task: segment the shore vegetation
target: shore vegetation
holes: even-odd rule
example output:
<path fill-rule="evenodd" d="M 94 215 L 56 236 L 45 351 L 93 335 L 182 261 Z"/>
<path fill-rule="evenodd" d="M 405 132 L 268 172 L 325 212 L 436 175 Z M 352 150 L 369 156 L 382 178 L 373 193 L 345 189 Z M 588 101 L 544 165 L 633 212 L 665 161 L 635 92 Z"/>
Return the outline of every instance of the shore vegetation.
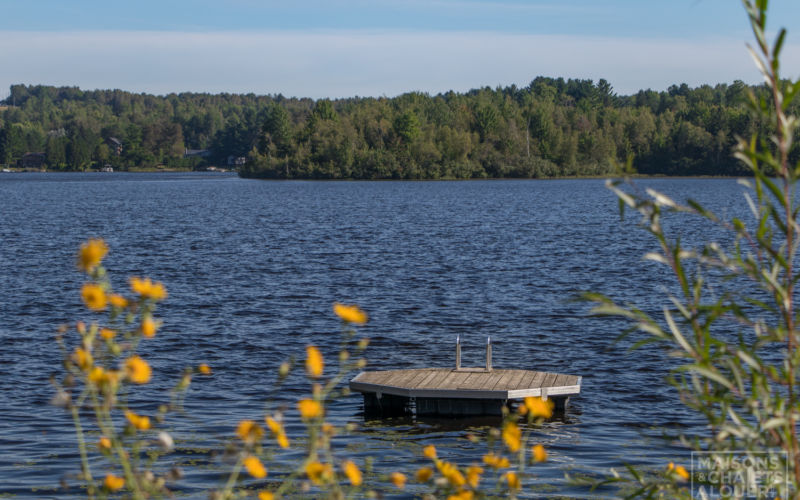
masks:
<path fill-rule="evenodd" d="M 768 124 L 749 113 L 746 103 L 749 93 L 768 100 L 770 91 L 766 85 L 750 86 L 739 81 L 693 88 L 685 84 L 674 85 L 663 91 L 643 90 L 628 96 L 616 94 L 608 81 L 536 77 L 527 86 L 485 87 L 462 93 L 452 91 L 435 95 L 415 91 L 390 98 L 357 97 L 333 100 L 248 95 L 183 93 L 157 96 L 114 90 L 85 91 L 78 88 L 35 85 L 12 85 L 4 108 L 0 108 L 0 166 L 71 172 L 112 168 L 116 171 L 205 169 L 209 167 L 237 170 L 241 176 L 280 179 L 451 179 L 583 177 L 612 175 L 615 165 L 631 161 L 639 174 L 685 176 L 703 175 L 730 176 L 749 174 L 747 168 L 731 156 L 738 138 L 766 132 Z M 800 150 L 792 143 L 788 154 L 794 161 Z"/>

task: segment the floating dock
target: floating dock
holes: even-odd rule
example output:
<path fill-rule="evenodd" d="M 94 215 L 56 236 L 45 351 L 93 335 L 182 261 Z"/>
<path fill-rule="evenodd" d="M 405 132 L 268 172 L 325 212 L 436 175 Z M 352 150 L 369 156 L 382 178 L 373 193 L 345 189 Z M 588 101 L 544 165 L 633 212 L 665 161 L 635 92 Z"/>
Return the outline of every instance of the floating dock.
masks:
<path fill-rule="evenodd" d="M 569 397 L 580 393 L 581 376 L 515 369 L 493 369 L 491 365 L 491 342 L 487 339 L 486 367 L 477 368 L 461 368 L 460 363 L 460 339 L 456 340 L 456 368 L 427 368 L 361 372 L 350 381 L 350 390 L 363 393 L 365 414 L 386 416 L 409 413 L 414 401 L 417 416 L 457 416 L 502 415 L 502 408 L 514 400 L 519 400 L 530 396 L 553 400 L 556 411 L 565 411 Z"/>

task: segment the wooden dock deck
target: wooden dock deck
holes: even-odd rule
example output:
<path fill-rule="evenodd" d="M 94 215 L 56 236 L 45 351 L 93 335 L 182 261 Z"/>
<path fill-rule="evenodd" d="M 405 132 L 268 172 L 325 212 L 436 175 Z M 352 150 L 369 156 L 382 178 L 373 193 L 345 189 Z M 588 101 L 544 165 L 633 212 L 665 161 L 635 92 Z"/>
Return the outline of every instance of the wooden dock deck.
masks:
<path fill-rule="evenodd" d="M 361 372 L 350 381 L 350 390 L 363 393 L 366 413 L 391 414 L 409 410 L 411 401 L 415 401 L 417 415 L 446 415 L 450 416 L 500 414 L 503 406 L 511 400 L 521 399 L 530 396 L 554 400 L 557 409 L 565 410 L 569 396 L 580 394 L 581 376 L 515 369 L 467 368 L 424 368 L 414 369 Z"/>
<path fill-rule="evenodd" d="M 531 397 L 537 397 L 554 400 L 556 410 L 565 411 L 570 396 L 579 394 L 582 377 L 578 376 L 545 372 L 514 369 L 493 369 L 491 337 L 487 337 L 486 348 L 485 368 L 462 368 L 460 335 L 456 337 L 455 368 L 432 368 L 371 371 L 362 372 L 350 381 L 350 390 L 363 393 L 365 415 L 378 415 L 385 416 L 410 412 L 412 400 L 418 415 L 453 416 L 502 415 L 503 408 L 511 401 Z"/>

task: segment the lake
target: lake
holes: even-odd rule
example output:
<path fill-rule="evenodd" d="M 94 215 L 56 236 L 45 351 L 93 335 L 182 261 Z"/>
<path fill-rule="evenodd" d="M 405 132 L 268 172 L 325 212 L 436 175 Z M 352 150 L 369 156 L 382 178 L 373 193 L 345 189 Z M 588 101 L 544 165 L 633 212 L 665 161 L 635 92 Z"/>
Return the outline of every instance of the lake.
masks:
<path fill-rule="evenodd" d="M 83 278 L 74 265 L 77 248 L 89 237 L 104 237 L 111 250 L 105 262 L 117 290 L 126 290 L 129 275 L 149 276 L 166 284 L 170 297 L 157 311 L 164 324 L 155 339 L 143 343 L 143 355 L 154 367 L 154 380 L 131 398 L 131 406 L 151 415 L 185 367 L 207 362 L 215 371 L 211 377 L 196 377 L 185 401 L 185 413 L 169 418 L 179 447 L 171 457 L 183 465 L 185 478 L 172 486 L 182 497 L 205 498 L 204 489 L 221 486 L 221 474 L 208 450 L 233 437 L 239 419 L 261 420 L 265 411 L 304 397 L 310 389 L 298 370 L 277 393 L 272 390 L 278 365 L 291 356 L 303 360 L 305 344 L 317 344 L 332 364 L 339 346 L 339 323 L 330 311 L 333 301 L 359 304 L 372 318 L 360 332 L 372 340 L 366 354 L 373 369 L 453 366 L 455 336 L 461 334 L 464 366 L 483 364 L 485 336 L 492 336 L 494 366 L 582 374 L 582 394 L 573 400 L 566 417 L 548 422 L 533 435 L 549 452 L 549 461 L 531 469 L 528 494 L 561 494 L 579 497 L 613 496 L 614 490 L 596 492 L 564 482 L 564 473 L 598 475 L 626 463 L 663 466 L 667 461 L 689 462 L 686 451 L 664 445 L 653 426 L 695 425 L 663 380 L 667 367 L 663 353 L 653 348 L 630 352 L 613 342 L 624 325 L 616 320 L 589 317 L 587 305 L 571 301 L 582 290 L 593 290 L 658 311 L 664 302 L 662 284 L 668 273 L 640 257 L 655 245 L 632 214 L 621 222 L 614 195 L 598 180 L 411 182 L 322 182 L 245 180 L 232 175 L 207 173 L 107 174 L 0 174 L 0 374 L 0 494 L 26 498 L 64 498 L 81 496 L 74 479 L 79 461 L 70 415 L 48 404 L 54 392 L 47 377 L 60 371 L 61 355 L 53 338 L 59 325 L 93 318 L 81 305 L 79 291 Z M 399 464 L 424 464 L 422 444 L 436 444 L 440 457 L 466 465 L 479 460 L 486 449 L 467 440 L 469 433 L 485 434 L 487 422 L 401 419 L 364 421 L 360 394 L 336 400 L 328 410 L 333 423 L 357 422 L 359 430 L 336 438 L 337 446 L 359 461 L 371 455 L 377 474 L 395 471 Z M 727 214 L 744 211 L 743 188 L 731 179 L 653 179 L 638 181 L 681 199 L 696 198 Z M 707 235 L 696 219 L 682 219 L 680 230 L 690 241 Z M 303 425 L 294 417 L 288 426 L 289 438 L 303 435 Z M 280 458 L 287 462 L 300 456 L 291 451 Z"/>

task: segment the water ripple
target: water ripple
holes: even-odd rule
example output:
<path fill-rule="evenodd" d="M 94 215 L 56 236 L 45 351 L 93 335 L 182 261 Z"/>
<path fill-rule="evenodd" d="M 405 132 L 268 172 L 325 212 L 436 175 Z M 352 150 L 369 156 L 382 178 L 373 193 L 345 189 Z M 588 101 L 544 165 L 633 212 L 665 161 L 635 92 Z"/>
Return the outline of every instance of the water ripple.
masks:
<path fill-rule="evenodd" d="M 583 392 L 565 419 L 551 422 L 535 433 L 535 439 L 547 445 L 551 459 L 536 470 L 536 489 L 552 483 L 558 493 L 580 497 L 598 494 L 563 483 L 563 472 L 597 474 L 622 463 L 657 464 L 681 451 L 663 446 L 653 425 L 697 425 L 661 382 L 668 364 L 659 350 L 645 348 L 633 354 L 612 343 L 622 328 L 617 320 L 588 318 L 585 306 L 570 301 L 579 291 L 593 289 L 658 310 L 664 273 L 640 260 L 654 245 L 631 221 L 620 223 L 613 198 L 600 181 L 398 182 L 266 182 L 203 174 L 3 174 L 0 180 L 0 288 L 6 292 L 0 306 L 0 390 L 5 397 L 0 401 L 0 495 L 36 498 L 77 497 L 78 458 L 69 416 L 47 404 L 53 392 L 47 378 L 61 366 L 53 335 L 59 324 L 91 318 L 82 312 L 77 293 L 83 278 L 75 271 L 74 252 L 87 236 L 104 237 L 112 248 L 106 264 L 120 289 L 129 275 L 146 275 L 165 282 L 171 295 L 159 312 L 166 324 L 156 340 L 142 345 L 158 376 L 130 402 L 143 411 L 152 411 L 185 366 L 210 363 L 215 375 L 196 378 L 172 430 L 180 444 L 173 456 L 188 473 L 174 488 L 183 496 L 203 498 L 202 489 L 219 486 L 223 465 L 212 451 L 232 435 L 235 422 L 290 403 L 310 390 L 303 377 L 293 375 L 279 391 L 272 390 L 278 364 L 290 356 L 301 358 L 307 343 L 318 344 L 329 360 L 338 353 L 338 326 L 330 311 L 332 301 L 356 302 L 370 312 L 371 320 L 362 332 L 371 338 L 370 367 L 407 368 L 452 364 L 451 346 L 457 333 L 464 341 L 464 364 L 482 364 L 485 336 L 494 338 L 494 366 L 569 372 L 584 376 Z M 375 470 L 388 473 L 398 463 L 421 464 L 419 445 L 436 443 L 447 458 L 466 464 L 479 459 L 483 450 L 465 438 L 469 433 L 483 434 L 492 421 L 457 422 L 404 419 L 364 422 L 359 396 L 353 395 L 331 404 L 329 416 L 334 423 L 358 422 L 362 429 L 336 440 L 356 457 L 375 456 Z M 698 197 L 731 214 L 740 210 L 740 188 L 731 180 L 648 180 L 676 198 Z M 287 430 L 293 440 L 303 436 L 303 424 L 291 419 Z M 706 236 L 699 226 L 682 227 L 689 240 Z M 277 463 L 289 463 L 298 452 L 280 453 Z"/>

